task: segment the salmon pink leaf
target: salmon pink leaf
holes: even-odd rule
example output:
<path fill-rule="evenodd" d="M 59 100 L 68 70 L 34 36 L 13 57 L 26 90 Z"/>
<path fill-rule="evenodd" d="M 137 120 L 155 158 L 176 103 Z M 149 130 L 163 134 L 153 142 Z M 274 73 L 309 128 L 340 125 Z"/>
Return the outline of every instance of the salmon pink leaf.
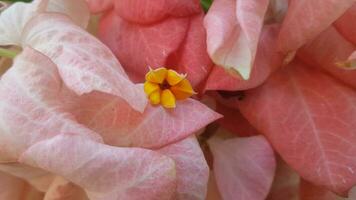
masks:
<path fill-rule="evenodd" d="M 193 99 L 189 99 L 177 102 L 176 108 L 172 110 L 168 110 L 160 106 L 156 106 L 148 105 L 144 113 L 140 113 L 131 108 L 125 101 L 105 94 L 96 93 L 92 93 L 81 98 L 80 102 L 76 103 L 77 107 L 71 108 L 77 119 L 83 124 L 100 134 L 104 139 L 107 144 L 118 146 L 132 146 L 150 148 L 158 148 L 176 142 L 193 134 L 211 122 L 221 117 L 220 115 L 211 110 L 203 104 Z"/>
<path fill-rule="evenodd" d="M 263 86 L 247 92 L 245 98 L 239 103 L 239 107 L 244 116 L 262 133 L 266 135 L 269 140 L 283 159 L 305 179 L 315 184 L 329 189 L 340 194 L 345 194 L 350 188 L 356 184 L 356 160 L 354 156 L 356 152 L 355 144 L 356 140 L 354 117 L 356 116 L 356 94 L 354 90 L 327 75 L 300 62 L 294 62 L 287 67 L 274 74 Z"/>
<path fill-rule="evenodd" d="M 276 164 L 273 151 L 266 139 L 262 136 L 253 136 L 255 137 L 242 138 L 238 138 L 223 140 L 216 137 L 208 141 L 209 145 L 214 157 L 214 161 L 213 168 L 219 191 L 224 200 L 232 200 L 236 199 L 245 200 L 257 200 L 266 198 L 273 180 Z"/>
<path fill-rule="evenodd" d="M 279 46 L 280 50 L 286 53 L 295 51 L 296 50 L 306 43 L 311 41 L 323 31 L 325 30 L 345 12 L 349 8 L 356 2 L 355 0 L 312 0 L 314 1 L 306 0 L 290 0 L 289 7 L 285 19 L 284 19 L 279 37 Z"/>
<path fill-rule="evenodd" d="M 352 52 L 356 51 L 356 46 L 351 43 L 344 38 L 334 27 L 330 27 L 311 42 L 307 44 L 302 48 L 298 51 L 297 56 L 302 60 L 312 66 L 324 69 L 325 70 L 342 81 L 356 88 L 356 81 L 355 79 L 356 71 L 350 70 L 344 70 L 348 67 L 342 67 L 347 61 Z M 352 68 L 350 64 L 350 68 Z"/>
<path fill-rule="evenodd" d="M 124 19 L 128 21 L 133 23 L 144 24 L 152 24 L 150 23 L 161 21 L 170 17 L 183 17 L 199 13 L 201 12 L 201 8 L 198 0 L 157 0 L 153 1 L 139 0 L 121 0 L 119 1 L 115 1 L 115 13 Z"/>
<path fill-rule="evenodd" d="M 259 39 L 264 20 L 264 16 L 268 6 L 269 0 L 252 0 L 248 1 L 240 0 L 215 0 L 205 18 L 205 26 L 207 30 L 207 41 L 208 53 L 215 64 L 229 70 L 236 70 L 241 75 L 243 79 L 248 79 L 250 75 L 255 58 Z"/>
<path fill-rule="evenodd" d="M 108 48 L 91 35 L 79 27 L 71 23 L 70 19 L 63 15 L 55 14 L 40 14 L 33 18 L 27 25 L 23 34 L 23 46 L 29 45 L 49 57 L 57 66 L 62 79 L 67 86 L 79 95 L 90 92 L 95 90 L 115 95 L 124 99 L 138 111 L 143 111 L 147 103 L 147 99 L 143 91 L 143 87 L 132 83 L 127 76 L 118 61 Z"/>
<path fill-rule="evenodd" d="M 150 67 L 157 68 L 165 66 L 166 61 L 169 55 L 177 50 L 184 39 L 189 25 L 189 19 L 185 18 L 172 18 L 150 25 L 145 26 L 128 22 L 124 20 L 114 12 L 110 12 L 101 19 L 99 31 L 99 37 L 114 53 L 118 58 L 129 75 L 132 80 L 136 82 L 143 82 L 144 78 Z"/>
<path fill-rule="evenodd" d="M 114 147 L 98 143 L 85 137 L 67 134 L 60 134 L 50 139 L 44 140 L 33 145 L 23 153 L 19 159 L 20 162 L 49 171 L 62 176 L 85 189 L 89 198 L 94 200 L 105 199 L 157 199 L 157 197 L 164 199 L 168 199 L 172 198 L 175 192 L 176 185 L 175 178 L 175 166 L 174 161 L 167 157 L 148 150 L 136 148 L 124 148 Z"/>
<path fill-rule="evenodd" d="M 167 146 L 158 151 L 163 154 L 168 156 L 174 160 L 176 164 L 177 176 L 177 200 L 204 200 L 206 196 L 207 190 L 207 186 L 209 175 L 209 168 L 204 157 L 204 155 L 194 135 L 193 136 Z"/>
<path fill-rule="evenodd" d="M 166 65 L 172 68 L 181 73 L 186 73 L 188 78 L 194 88 L 201 85 L 206 78 L 211 70 L 213 64 L 206 50 L 206 32 L 203 24 L 204 14 L 196 15 L 191 17 L 189 26 L 185 39 L 181 44 L 180 48 L 169 56 Z"/>
<path fill-rule="evenodd" d="M 207 82 L 205 86 L 205 90 L 229 90 L 229 91 L 250 89 L 256 87 L 264 82 L 268 78 L 271 73 L 281 66 L 283 59 L 283 55 L 277 51 L 276 46 L 279 29 L 279 25 L 266 25 L 262 31 L 260 39 L 256 56 L 249 80 L 243 80 L 242 78 L 230 73 L 222 68 L 217 66 L 214 67 L 209 75 Z"/>
<path fill-rule="evenodd" d="M 14 65 L 2 77 L 0 87 L 0 96 L 2 100 L 0 106 L 1 142 L 1 157 L 18 160 L 22 164 L 41 169 L 47 172 L 60 175 L 83 188 L 91 199 L 143 199 L 156 199 L 158 195 L 164 199 L 169 199 L 174 195 L 176 186 L 175 165 L 173 160 L 167 157 L 149 150 L 134 148 L 119 148 L 101 144 L 101 137 L 75 121 L 73 116 L 67 112 L 64 102 L 69 102 L 72 97 L 63 85 L 56 67 L 47 57 L 32 49 L 26 48 L 15 60 Z"/>

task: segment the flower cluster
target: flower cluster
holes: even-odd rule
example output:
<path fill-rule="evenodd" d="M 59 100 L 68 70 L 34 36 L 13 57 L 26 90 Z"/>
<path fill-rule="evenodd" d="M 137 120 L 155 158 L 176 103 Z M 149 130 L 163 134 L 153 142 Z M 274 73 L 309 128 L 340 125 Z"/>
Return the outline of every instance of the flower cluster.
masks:
<path fill-rule="evenodd" d="M 356 0 L 104 0 L 34 0 L 30 2 L 15 2 L 2 8 L 0 18 L 0 200 L 61 200 L 134 200 L 138 199 L 157 200 L 283 200 L 296 199 L 307 200 L 356 199 L 356 122 L 356 70 Z"/>

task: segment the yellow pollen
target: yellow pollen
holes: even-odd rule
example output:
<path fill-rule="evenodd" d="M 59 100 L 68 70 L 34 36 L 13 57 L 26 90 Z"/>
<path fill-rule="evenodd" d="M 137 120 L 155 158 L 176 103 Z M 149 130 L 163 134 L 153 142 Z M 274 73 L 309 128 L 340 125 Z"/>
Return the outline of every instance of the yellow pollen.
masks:
<path fill-rule="evenodd" d="M 190 83 L 186 78 L 186 75 L 180 74 L 173 70 L 164 68 L 153 69 L 155 70 L 150 69 L 150 71 L 146 74 L 145 78 L 146 80 L 144 84 L 144 90 L 147 96 L 151 103 L 151 104 L 156 105 L 160 104 L 166 108 L 176 108 L 176 100 L 183 100 L 188 98 L 195 94 L 196 94 L 193 89 Z"/>

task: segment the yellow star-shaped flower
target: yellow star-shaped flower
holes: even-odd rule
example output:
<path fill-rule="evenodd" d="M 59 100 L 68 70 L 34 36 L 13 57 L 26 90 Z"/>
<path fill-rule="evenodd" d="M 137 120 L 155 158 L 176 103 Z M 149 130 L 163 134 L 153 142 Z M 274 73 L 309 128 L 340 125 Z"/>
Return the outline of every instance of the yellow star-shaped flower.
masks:
<path fill-rule="evenodd" d="M 144 84 L 144 90 L 152 104 L 155 105 L 161 104 L 164 108 L 175 108 L 176 104 L 176 100 L 183 100 L 188 98 L 195 94 L 196 94 L 193 89 L 190 83 L 186 78 L 186 75 L 178 74 L 175 70 L 167 69 L 162 67 L 154 70 L 150 69 L 150 70 L 145 77 L 146 81 Z"/>

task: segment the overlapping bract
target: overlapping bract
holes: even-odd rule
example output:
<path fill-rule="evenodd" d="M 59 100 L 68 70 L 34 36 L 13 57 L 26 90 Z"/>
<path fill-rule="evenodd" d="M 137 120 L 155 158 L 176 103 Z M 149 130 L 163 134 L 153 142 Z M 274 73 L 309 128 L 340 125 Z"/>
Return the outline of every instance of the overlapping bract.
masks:
<path fill-rule="evenodd" d="M 197 0 L 181 1 L 171 1 L 166 0 L 150 2 L 141 0 L 129 1 L 117 1 L 113 0 L 115 6 L 106 12 L 100 22 L 99 33 L 99 37 L 104 43 L 108 45 L 119 59 L 130 78 L 137 82 L 144 82 L 144 76 L 148 71 L 148 66 L 154 69 L 161 67 L 171 68 L 180 73 L 184 73 L 188 74 L 187 78 L 192 84 L 196 90 L 201 89 L 204 80 L 212 67 L 212 63 L 206 51 L 206 34 L 203 25 L 203 12 Z M 96 1 L 89 1 L 93 6 Z"/>
<path fill-rule="evenodd" d="M 1 103 L 0 128 L 0 170 L 11 174 L 25 180 L 42 192 L 46 192 L 44 199 L 68 198 L 83 199 L 204 199 L 209 173 L 204 157 L 193 134 L 221 116 L 195 100 L 186 100 L 176 109 L 171 111 L 151 106 L 147 107 L 142 85 L 132 83 L 109 49 L 73 22 L 84 16 L 72 12 L 79 1 L 72 5 L 65 1 L 58 4 L 49 4 L 49 12 L 43 13 L 47 1 L 36 1 L 31 4 L 14 4 L 12 8 L 6 11 L 12 16 L 19 16 L 23 21 L 22 25 L 10 31 L 18 33 L 14 38 L 4 33 L 0 37 L 23 47 L 23 51 L 15 59 L 13 66 L 1 77 L 0 88 Z M 1 15 L 0 20 L 12 23 L 18 23 L 17 17 L 1 18 L 7 15 Z M 6 183 L 14 185 L 14 189 L 23 182 L 5 178 Z M 19 9 L 23 9 L 29 15 L 23 16 Z M 67 13 L 66 6 L 71 6 Z"/>
<path fill-rule="evenodd" d="M 100 38 L 114 51 L 116 56 L 123 59 L 123 65 L 130 77 L 137 81 L 142 80 L 145 70 L 141 67 L 148 64 L 154 67 L 169 66 L 179 68 L 186 72 L 185 64 L 198 58 L 202 61 L 210 62 L 206 57 L 207 51 L 214 64 L 207 67 L 200 65 L 190 64 L 189 73 L 200 72 L 199 76 L 188 76 L 194 86 L 203 86 L 197 91 L 216 90 L 226 90 L 233 91 L 226 97 L 228 101 L 219 102 L 215 108 L 225 114 L 227 118 L 220 121 L 221 125 L 240 136 L 250 136 L 258 133 L 245 121 L 244 117 L 268 139 L 287 163 L 304 178 L 316 185 L 321 185 L 344 196 L 356 181 L 352 172 L 355 164 L 352 155 L 355 135 L 352 131 L 352 121 L 356 116 L 352 111 L 353 88 L 355 88 L 354 73 L 356 50 L 355 46 L 354 27 L 350 22 L 355 21 L 355 0 L 333 1 L 315 1 L 281 0 L 259 1 L 215 0 L 204 18 L 206 33 L 206 44 L 196 36 L 195 45 L 181 42 L 190 38 L 185 31 L 192 22 L 188 17 L 178 19 L 168 12 L 158 12 L 165 4 L 153 3 L 148 6 L 140 5 L 135 1 L 131 4 L 130 12 L 123 12 L 124 4 L 114 2 L 112 9 L 107 11 L 101 22 Z M 204 52 L 204 56 L 200 57 L 183 47 L 190 47 L 196 52 Z M 184 55 L 191 55 L 187 62 L 176 62 Z M 301 112 L 310 112 L 314 121 L 302 116 Z M 238 90 L 249 90 L 244 94 L 233 97 Z M 306 140 L 310 142 L 308 152 L 302 147 Z M 325 158 L 318 162 L 313 162 L 311 156 Z M 232 71 L 224 70 L 224 68 L 234 68 L 241 76 Z M 232 116 L 238 116 L 239 122 L 232 120 Z M 186 14 L 186 7 L 180 10 L 182 14 Z M 137 59 L 129 55 L 143 55 Z M 295 87 L 302 88 L 303 92 L 296 91 Z M 228 183 L 220 181 L 218 187 Z M 195 27 L 201 27 L 198 19 Z M 315 93 L 323 98 L 311 96 Z M 317 145 L 319 139 L 324 146 Z M 234 111 L 226 111 L 234 106 Z M 303 133 L 303 137 L 294 136 Z M 223 174 L 220 169 L 216 174 Z M 173 41 L 166 39 L 173 37 Z M 324 112 L 330 108 L 331 112 Z M 124 51 L 122 47 L 128 47 Z M 350 86 L 344 86 L 342 82 Z M 333 135 L 336 139 L 330 139 Z"/>
<path fill-rule="evenodd" d="M 106 47 L 97 40 L 73 24 L 71 20 L 85 28 L 88 17 L 72 10 L 78 6 L 86 12 L 80 2 L 66 10 L 67 0 L 61 4 L 45 4 L 41 1 L 35 1 L 32 8 L 22 14 L 6 12 L 0 17 L 0 44 L 28 45 L 37 50 L 26 49 L 18 58 L 14 67 L 3 76 L 1 87 L 3 99 L 0 118 L 4 122 L 0 125 L 4 145 L 0 146 L 0 170 L 13 174 L 31 183 L 36 189 L 47 192 L 45 198 L 60 198 L 64 195 L 60 188 L 72 194 L 71 198 L 112 199 L 154 199 L 158 198 L 205 199 L 207 177 L 209 171 L 199 146 L 192 134 L 219 117 L 196 100 L 188 99 L 171 111 L 149 105 L 145 108 L 146 102 L 141 85 L 133 84 L 129 79 L 142 83 L 149 66 L 153 68 L 168 67 L 187 74 L 196 91 L 215 90 L 249 90 L 244 93 L 215 93 L 214 98 L 219 99 L 215 109 L 226 116 L 219 124 L 242 137 L 262 133 L 286 162 L 302 176 L 300 197 L 305 198 L 338 198 L 330 190 L 341 195 L 354 195 L 351 189 L 356 183 L 354 172 L 355 164 L 354 104 L 355 91 L 354 71 L 356 56 L 355 29 L 351 22 L 355 20 L 355 0 L 317 0 L 313 1 L 291 0 L 250 1 L 234 0 L 216 0 L 205 17 L 198 1 L 178 1 L 110 0 L 102 1 L 88 0 L 90 11 L 103 14 L 100 24 L 100 37 L 121 61 L 123 68 Z M 273 152 L 263 136 L 254 136 L 247 138 L 237 138 L 210 142 L 214 160 L 213 168 L 220 194 L 227 199 L 236 197 L 236 191 L 240 191 L 241 198 L 258 200 L 265 198 L 271 185 L 275 164 Z M 18 66 L 32 61 L 53 67 L 24 69 Z M 269 197 L 273 199 L 284 185 L 278 185 L 282 180 L 277 177 Z M 21 180 L 5 177 L 15 192 L 23 184 Z M 242 77 L 233 72 L 227 72 L 224 68 L 234 68 Z M 47 9 L 57 14 L 41 13 Z M 21 107 L 12 106 L 14 102 L 20 102 Z M 18 4 L 20 8 L 26 8 L 25 4 Z M 265 172 L 263 176 L 255 177 L 261 172 Z M 11 190 L 3 195 L 13 195 Z M 11 24 L 14 29 L 5 30 Z M 58 13 L 66 13 L 68 18 Z M 61 32 L 52 24 L 57 24 Z M 294 188 L 285 190 L 296 192 Z"/>

